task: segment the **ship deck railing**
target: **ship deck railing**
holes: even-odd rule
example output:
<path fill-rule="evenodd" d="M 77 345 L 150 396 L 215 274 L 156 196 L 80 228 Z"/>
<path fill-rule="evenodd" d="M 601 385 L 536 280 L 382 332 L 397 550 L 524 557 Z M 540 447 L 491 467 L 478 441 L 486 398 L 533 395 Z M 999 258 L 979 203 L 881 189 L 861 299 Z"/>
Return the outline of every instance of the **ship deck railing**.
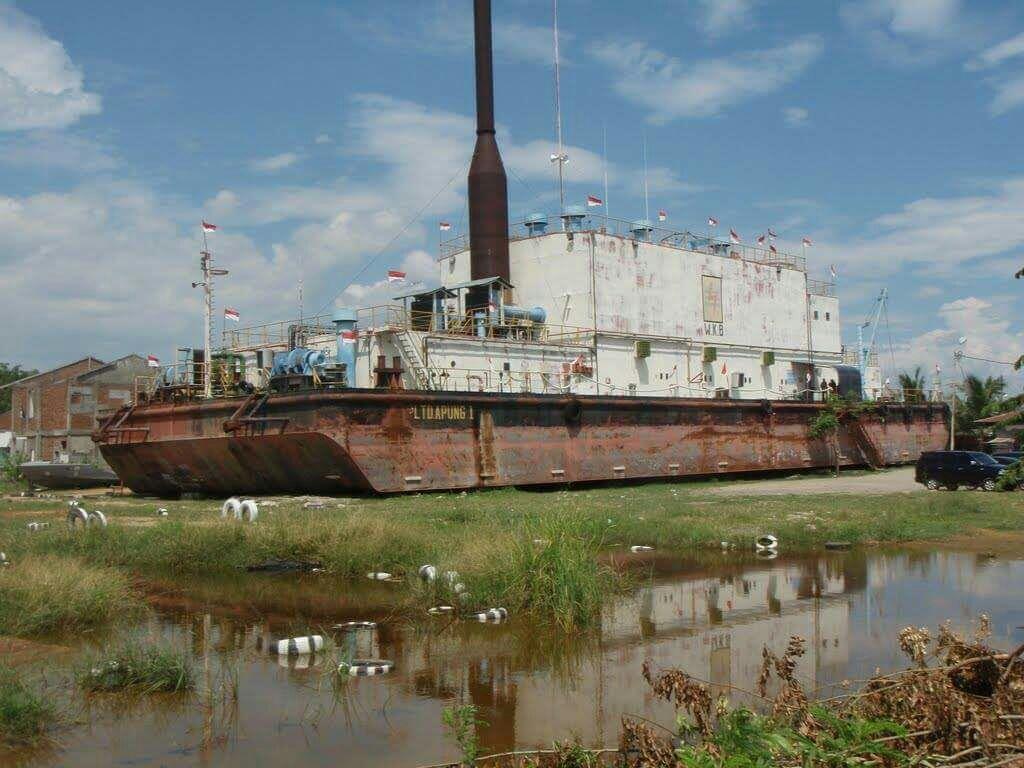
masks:
<path fill-rule="evenodd" d="M 771 266 L 807 272 L 805 256 L 784 252 L 777 249 L 719 239 L 708 232 L 693 232 L 689 230 L 680 230 L 649 224 L 643 231 L 643 237 L 637 237 L 637 222 L 595 214 L 587 214 L 571 230 L 572 234 L 598 233 L 666 246 L 682 251 L 716 255 Z M 564 232 L 561 217 L 548 215 L 543 231 L 539 229 L 536 218 L 512 223 L 509 228 L 509 239 L 515 241 Z M 470 246 L 468 233 L 463 233 L 439 243 L 439 258 L 444 259 L 468 250 Z M 823 286 L 832 284 L 819 281 Z"/>
<path fill-rule="evenodd" d="M 256 351 L 261 349 L 288 348 L 294 338 L 298 340 L 297 346 L 302 346 L 304 341 L 312 336 L 334 334 L 336 330 L 328 313 L 304 318 L 278 321 L 252 326 L 236 328 L 225 328 L 222 334 L 222 348 L 234 352 Z"/>

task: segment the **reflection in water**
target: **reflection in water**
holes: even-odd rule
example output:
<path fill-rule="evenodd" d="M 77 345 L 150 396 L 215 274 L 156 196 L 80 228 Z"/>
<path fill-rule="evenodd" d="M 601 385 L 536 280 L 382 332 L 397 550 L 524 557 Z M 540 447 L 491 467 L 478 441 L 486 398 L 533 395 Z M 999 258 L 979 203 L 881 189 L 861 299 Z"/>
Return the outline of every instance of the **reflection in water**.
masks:
<path fill-rule="evenodd" d="M 1024 561 L 993 561 L 962 553 L 848 552 L 821 558 L 736 561 L 723 556 L 709 562 L 657 559 L 651 577 L 635 593 L 608 605 L 593 635 L 567 640 L 518 620 L 499 626 L 437 620 L 410 627 L 387 616 L 393 592 L 383 585 L 355 585 L 305 577 L 252 577 L 182 586 L 160 585 L 157 617 L 138 629 L 192 650 L 202 689 L 193 699 L 145 699 L 135 705 L 107 706 L 94 700 L 87 711 L 89 724 L 61 736 L 64 752 L 37 756 L 37 764 L 105 765 L 124 763 L 173 765 L 338 764 L 408 767 L 457 757 L 439 725 L 443 707 L 455 700 L 476 703 L 485 722 L 480 739 L 489 751 L 549 745 L 553 740 L 577 736 L 589 745 L 615 744 L 621 715 L 632 712 L 669 724 L 672 710 L 652 697 L 639 672 L 646 659 L 657 668 L 676 667 L 711 684 L 712 693 L 740 697 L 755 688 L 764 645 L 780 654 L 792 635 L 808 642 L 796 672 L 808 690 L 824 691 L 844 679 L 862 679 L 876 670 L 904 666 L 893 638 L 904 625 L 935 625 L 947 618 L 964 628 L 982 611 L 991 616 L 996 645 L 1020 643 L 1024 621 Z M 338 647 L 333 653 L 293 659 L 266 654 L 269 640 L 314 630 L 333 635 Z M 381 677 L 351 678 L 331 675 L 338 659 L 348 657 L 392 659 L 397 670 Z M 351 633 L 331 632 L 332 624 L 353 619 L 376 619 L 378 628 Z"/>

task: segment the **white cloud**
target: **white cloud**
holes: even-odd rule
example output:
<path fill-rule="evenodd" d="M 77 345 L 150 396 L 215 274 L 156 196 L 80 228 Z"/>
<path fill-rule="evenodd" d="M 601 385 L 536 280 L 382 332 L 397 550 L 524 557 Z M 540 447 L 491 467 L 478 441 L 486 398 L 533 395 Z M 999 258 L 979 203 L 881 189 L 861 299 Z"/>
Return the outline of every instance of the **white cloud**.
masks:
<path fill-rule="evenodd" d="M 66 127 L 84 116 L 98 113 L 102 107 L 100 97 L 84 90 L 82 73 L 71 61 L 62 45 L 48 36 L 37 21 L 8 4 L 0 2 L 0 131 Z"/>
<path fill-rule="evenodd" d="M 275 155 L 251 161 L 250 168 L 254 171 L 260 173 L 274 173 L 290 167 L 297 163 L 300 159 L 300 155 L 294 152 L 286 152 Z"/>
<path fill-rule="evenodd" d="M 965 68 L 969 71 L 975 71 L 992 68 L 1010 59 L 1024 55 L 1024 33 L 1019 34 L 983 51 L 966 63 Z"/>
<path fill-rule="evenodd" d="M 1024 73 L 1003 80 L 993 81 L 991 84 L 995 91 L 990 107 L 991 114 L 998 116 L 1024 104 Z"/>
<path fill-rule="evenodd" d="M 318 145 L 328 144 L 332 142 L 331 136 L 325 133 L 320 133 L 314 138 L 314 143 Z"/>
<path fill-rule="evenodd" d="M 959 349 L 972 357 L 1008 361 L 1014 359 L 1024 350 L 1024 334 L 1019 325 L 1015 328 L 1011 319 L 1015 319 L 1014 310 L 1019 300 L 1015 297 L 994 297 L 986 299 L 969 296 L 942 304 L 937 311 L 938 326 L 893 345 L 898 367 L 909 369 L 920 365 L 930 379 L 936 363 L 942 367 L 944 379 L 960 378 L 960 371 L 955 369 L 953 363 L 953 351 Z M 1012 368 L 979 360 L 963 359 L 960 364 L 965 373 L 1006 376 L 1011 385 L 1011 391 L 1016 391 L 1024 380 L 1024 375 L 1013 372 Z M 957 343 L 962 336 L 968 340 L 962 347 Z"/>
<path fill-rule="evenodd" d="M 699 22 L 700 27 L 705 34 L 714 37 L 721 36 L 732 33 L 746 26 L 751 22 L 754 4 L 753 0 L 699 0 L 701 8 Z"/>
<path fill-rule="evenodd" d="M 902 66 L 912 66 L 931 62 L 947 55 L 975 49 L 990 35 L 991 22 L 961 0 L 846 0 L 840 7 L 840 16 L 845 26 L 853 33 L 863 38 L 874 53 L 890 63 Z"/>
<path fill-rule="evenodd" d="M 925 265 L 932 276 L 952 276 L 971 263 L 971 277 L 1010 275 L 1009 266 L 1002 261 L 1011 256 L 1018 257 L 1024 247 L 1024 218 L 1019 214 L 1024 207 L 1024 177 L 1012 177 L 989 185 L 987 193 L 958 197 L 920 199 L 907 204 L 899 211 L 881 216 L 864 228 L 864 236 L 844 244 L 822 243 L 819 250 L 828 260 L 841 263 L 844 273 L 861 277 L 884 278 L 907 266 Z"/>
<path fill-rule="evenodd" d="M 621 96 L 648 109 L 652 123 L 666 123 L 676 118 L 714 116 L 727 107 L 757 96 L 776 91 L 798 77 L 823 51 L 823 42 L 817 35 L 806 35 L 778 47 L 694 62 L 689 64 L 640 42 L 623 43 L 610 40 L 590 46 L 590 54 L 616 71 L 614 86 Z"/>
<path fill-rule="evenodd" d="M 809 112 L 806 108 L 793 106 L 784 108 L 783 113 L 784 119 L 787 124 L 794 126 L 798 126 L 806 124 L 809 116 Z"/>

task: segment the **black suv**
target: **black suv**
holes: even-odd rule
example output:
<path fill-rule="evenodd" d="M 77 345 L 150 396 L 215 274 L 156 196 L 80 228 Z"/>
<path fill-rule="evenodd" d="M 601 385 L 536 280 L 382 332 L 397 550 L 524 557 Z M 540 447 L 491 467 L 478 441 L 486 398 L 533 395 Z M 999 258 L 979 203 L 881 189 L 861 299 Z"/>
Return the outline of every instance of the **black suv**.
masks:
<path fill-rule="evenodd" d="M 950 490 L 956 490 L 961 486 L 980 487 L 990 491 L 995 489 L 998 478 L 1006 468 L 986 453 L 963 451 L 937 451 L 922 453 L 916 464 L 915 480 L 932 490 L 944 487 Z"/>

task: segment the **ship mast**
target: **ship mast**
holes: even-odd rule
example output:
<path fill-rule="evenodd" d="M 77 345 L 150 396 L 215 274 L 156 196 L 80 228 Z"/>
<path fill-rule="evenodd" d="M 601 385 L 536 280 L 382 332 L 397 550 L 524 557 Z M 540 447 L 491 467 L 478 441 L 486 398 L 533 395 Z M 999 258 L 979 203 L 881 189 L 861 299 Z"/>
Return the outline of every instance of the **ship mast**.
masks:
<path fill-rule="evenodd" d="M 193 282 L 192 287 L 204 287 L 204 331 L 203 346 L 204 350 L 203 371 L 203 394 L 205 398 L 212 398 L 212 364 L 211 355 L 213 347 L 212 341 L 213 281 L 214 276 L 223 276 L 229 274 L 229 270 L 213 268 L 213 256 L 208 246 L 206 225 L 204 221 L 202 226 L 203 236 L 203 248 L 200 263 L 203 278 L 202 282 Z"/>
<path fill-rule="evenodd" d="M 565 228 L 564 164 L 568 161 L 568 157 L 564 150 L 562 131 L 562 124 L 560 104 L 560 68 L 557 0 L 553 0 L 553 6 L 554 66 L 555 94 L 556 128 L 557 154 L 551 157 L 551 161 L 558 163 L 558 177 L 560 206 L 559 213 L 563 228 Z"/>

